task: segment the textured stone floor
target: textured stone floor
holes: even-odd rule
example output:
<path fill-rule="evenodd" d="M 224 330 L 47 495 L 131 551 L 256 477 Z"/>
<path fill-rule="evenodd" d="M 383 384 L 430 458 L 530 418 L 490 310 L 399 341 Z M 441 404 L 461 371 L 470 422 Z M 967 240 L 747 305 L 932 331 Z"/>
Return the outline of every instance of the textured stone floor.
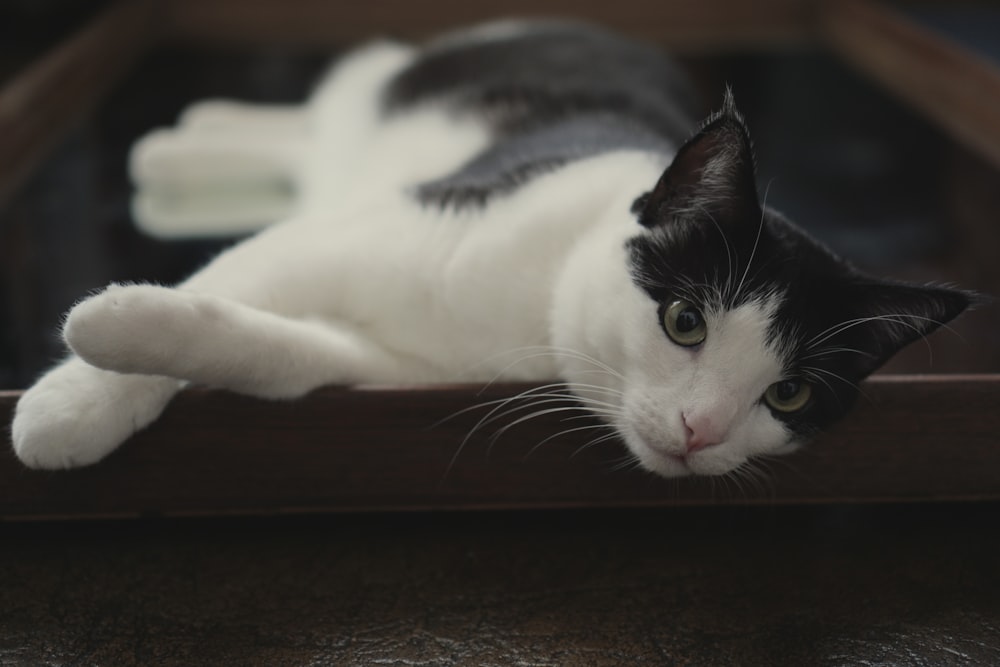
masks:
<path fill-rule="evenodd" d="M 0 665 L 82 665 L 1000 665 L 1000 538 L 996 504 L 935 506 L 687 509 L 638 511 L 370 515 L 251 519 L 202 519 L 0 525 Z"/>

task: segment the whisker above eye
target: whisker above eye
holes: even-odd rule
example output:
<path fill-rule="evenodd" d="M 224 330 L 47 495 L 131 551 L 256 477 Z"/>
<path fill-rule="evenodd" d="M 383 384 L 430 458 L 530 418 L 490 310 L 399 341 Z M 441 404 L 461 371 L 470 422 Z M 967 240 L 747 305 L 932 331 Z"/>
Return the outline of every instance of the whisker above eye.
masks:
<path fill-rule="evenodd" d="M 873 402 L 872 397 L 863 390 L 858 384 L 851 381 L 839 374 L 829 370 L 816 367 L 803 367 L 802 369 L 806 376 L 813 380 L 824 384 L 830 391 L 832 395 L 836 397 L 837 393 L 834 389 L 822 376 L 824 375 L 840 381 L 846 384 L 854 389 L 869 402 Z"/>
<path fill-rule="evenodd" d="M 871 322 L 882 321 L 906 327 L 916 332 L 926 341 L 926 335 L 912 322 L 914 321 L 930 323 L 961 337 L 954 329 L 942 321 L 931 318 L 905 313 L 892 313 L 881 315 L 847 320 L 827 328 L 805 343 L 805 349 L 810 350 L 832 338 L 852 328 Z"/>
<path fill-rule="evenodd" d="M 726 294 L 724 295 L 722 288 L 717 285 L 715 287 L 720 307 L 725 301 L 725 296 L 732 296 L 733 289 L 733 283 L 735 278 L 734 265 L 738 266 L 738 255 L 732 247 L 726 234 L 722 227 L 708 209 L 703 206 L 698 206 L 699 210 L 711 221 L 722 238 L 725 245 L 727 260 L 727 275 Z"/>
<path fill-rule="evenodd" d="M 742 290 L 757 252 L 760 240 L 765 225 L 764 206 L 761 209 L 761 215 L 755 240 L 742 277 L 736 288 L 733 298 L 734 302 L 739 296 Z M 765 203 L 771 182 L 769 181 L 765 190 L 764 197 Z"/>
<path fill-rule="evenodd" d="M 832 396 L 836 399 L 840 406 L 840 401 L 833 387 L 825 378 L 818 374 L 814 373 L 813 369 L 803 368 L 802 371 L 805 378 L 810 381 L 821 384 L 827 388 Z"/>
<path fill-rule="evenodd" d="M 822 381 L 821 374 L 840 381 L 849 386 L 855 389 L 859 389 L 859 387 L 856 383 L 849 380 L 836 372 L 821 368 L 809 366 L 806 366 L 801 369 L 803 373 L 812 379 L 819 381 Z"/>
<path fill-rule="evenodd" d="M 800 357 L 800 360 L 806 360 L 843 353 L 852 353 L 868 357 L 872 356 L 871 353 L 858 349 L 846 347 L 829 347 L 816 350 L 809 354 Z"/>

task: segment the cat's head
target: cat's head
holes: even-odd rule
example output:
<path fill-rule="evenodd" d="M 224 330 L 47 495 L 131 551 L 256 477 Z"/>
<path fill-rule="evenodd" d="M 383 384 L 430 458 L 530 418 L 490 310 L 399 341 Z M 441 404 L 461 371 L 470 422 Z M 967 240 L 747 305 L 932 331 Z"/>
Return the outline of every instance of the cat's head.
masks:
<path fill-rule="evenodd" d="M 628 323 L 624 393 L 616 426 L 643 467 L 666 476 L 723 474 L 735 470 L 754 457 L 789 452 L 845 414 L 857 398 L 858 383 L 904 346 L 958 315 L 970 305 L 970 293 L 939 287 L 927 287 L 882 280 L 859 272 L 774 211 L 761 204 L 755 182 L 753 151 L 745 124 L 728 93 L 722 110 L 708 119 L 700 131 L 683 146 L 653 189 L 632 206 L 642 230 L 627 245 L 632 278 L 642 297 L 640 321 Z"/>

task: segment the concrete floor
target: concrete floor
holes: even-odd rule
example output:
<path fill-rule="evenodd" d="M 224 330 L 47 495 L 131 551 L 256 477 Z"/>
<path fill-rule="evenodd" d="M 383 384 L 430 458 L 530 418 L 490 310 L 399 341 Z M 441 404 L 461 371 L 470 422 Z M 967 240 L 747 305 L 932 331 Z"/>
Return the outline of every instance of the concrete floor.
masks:
<path fill-rule="evenodd" d="M 0 665 L 72 665 L 995 665 L 1000 664 L 1000 537 L 996 504 L 862 507 L 750 508 L 385 515 L 22 524 L 0 524 Z"/>

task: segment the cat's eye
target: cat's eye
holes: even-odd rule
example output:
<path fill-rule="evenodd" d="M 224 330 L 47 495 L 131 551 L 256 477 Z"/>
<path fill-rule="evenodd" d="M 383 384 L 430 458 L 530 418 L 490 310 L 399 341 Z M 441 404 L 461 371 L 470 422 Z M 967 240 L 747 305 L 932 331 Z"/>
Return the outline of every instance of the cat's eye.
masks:
<path fill-rule="evenodd" d="M 795 412 L 805 407 L 811 398 L 812 390 L 810 384 L 796 379 L 786 379 L 770 385 L 763 396 L 767 404 L 776 411 L 787 413 Z"/>
<path fill-rule="evenodd" d="M 664 329 L 672 341 L 681 346 L 696 346 L 705 340 L 707 333 L 707 327 L 702 313 L 689 302 L 682 300 L 676 300 L 667 306 L 664 312 L 663 319 Z"/>

